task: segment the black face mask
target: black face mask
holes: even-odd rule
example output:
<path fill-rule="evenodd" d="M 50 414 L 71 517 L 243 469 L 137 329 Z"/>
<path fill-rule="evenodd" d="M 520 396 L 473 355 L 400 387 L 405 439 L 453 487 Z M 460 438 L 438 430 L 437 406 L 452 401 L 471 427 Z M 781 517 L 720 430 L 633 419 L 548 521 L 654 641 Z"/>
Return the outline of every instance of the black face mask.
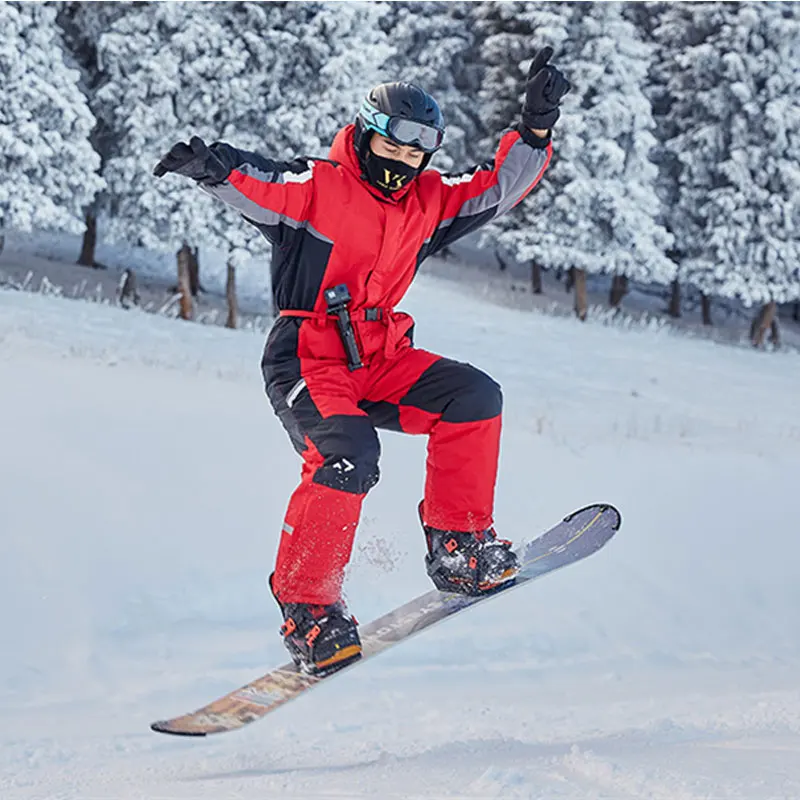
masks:
<path fill-rule="evenodd" d="M 379 189 L 385 195 L 389 197 L 395 192 L 405 187 L 416 177 L 420 170 L 403 162 L 377 155 L 371 151 L 366 154 L 364 169 L 368 182 Z"/>

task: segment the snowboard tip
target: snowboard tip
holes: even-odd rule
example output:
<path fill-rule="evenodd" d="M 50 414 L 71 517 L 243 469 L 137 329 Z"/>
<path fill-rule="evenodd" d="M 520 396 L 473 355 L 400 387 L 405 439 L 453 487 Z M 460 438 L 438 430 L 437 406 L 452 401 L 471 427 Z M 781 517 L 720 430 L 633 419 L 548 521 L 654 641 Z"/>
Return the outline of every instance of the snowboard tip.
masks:
<path fill-rule="evenodd" d="M 170 727 L 169 721 L 158 721 L 152 723 L 150 726 L 151 731 L 172 735 L 198 738 L 196 737 L 205 737 L 207 734 L 201 731 L 196 731 L 176 730 Z"/>
<path fill-rule="evenodd" d="M 589 511 L 598 511 L 604 513 L 609 511 L 613 513 L 615 518 L 610 527 L 616 532 L 621 526 L 622 520 L 622 516 L 619 510 L 611 503 L 593 503 L 574 511 L 563 518 L 563 522 L 569 522 L 579 514 Z"/>

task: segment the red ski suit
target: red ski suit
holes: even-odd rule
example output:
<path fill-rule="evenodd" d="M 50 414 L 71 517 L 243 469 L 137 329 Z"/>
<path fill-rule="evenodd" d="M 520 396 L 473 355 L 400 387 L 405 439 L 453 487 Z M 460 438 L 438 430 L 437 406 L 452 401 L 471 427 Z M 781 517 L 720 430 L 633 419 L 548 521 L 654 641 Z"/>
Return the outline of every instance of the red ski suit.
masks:
<path fill-rule="evenodd" d="M 268 397 L 303 460 L 301 483 L 292 496 L 286 513 L 272 584 L 279 601 L 328 604 L 338 600 L 365 494 L 377 482 L 380 447 L 376 427 L 429 436 L 423 512 L 424 523 L 443 530 L 478 531 L 491 526 L 500 437 L 502 398 L 499 385 L 476 368 L 412 347 L 412 317 L 396 310 L 423 259 L 514 206 L 535 186 L 549 162 L 552 146 L 532 135 L 509 132 L 502 137 L 494 162 L 454 176 L 428 169 L 388 199 L 364 180 L 353 145 L 353 125 L 338 132 L 327 160 L 303 158 L 281 163 L 216 142 L 211 149 L 232 170 L 225 182 L 204 189 L 234 207 L 273 243 L 272 287 L 279 316 L 267 339 L 262 366 Z M 353 298 L 349 306 L 364 368 L 350 372 L 335 318 L 327 314 L 323 291 L 344 282 Z"/>

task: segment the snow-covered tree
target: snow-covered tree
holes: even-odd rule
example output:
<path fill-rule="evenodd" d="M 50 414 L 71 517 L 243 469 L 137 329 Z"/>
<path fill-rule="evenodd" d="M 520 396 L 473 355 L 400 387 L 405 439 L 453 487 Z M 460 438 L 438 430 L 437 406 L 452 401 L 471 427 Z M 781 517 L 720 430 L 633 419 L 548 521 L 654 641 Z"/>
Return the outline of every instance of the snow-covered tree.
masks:
<path fill-rule="evenodd" d="M 679 69 L 674 54 L 691 43 L 691 39 L 696 33 L 691 22 L 691 3 L 652 2 L 648 3 L 626 3 L 624 8 L 626 16 L 637 28 L 640 36 L 652 46 L 649 67 L 643 90 L 651 103 L 655 128 L 653 132 L 657 142 L 650 155 L 659 172 L 655 185 L 660 201 L 660 222 L 672 233 L 672 221 L 678 201 L 680 165 L 677 154 L 665 144 L 679 132 L 681 121 L 671 113 L 674 100 L 670 90 L 670 84 L 675 73 Z M 674 245 L 667 253 L 678 264 L 678 272 L 672 283 L 667 311 L 674 317 L 681 317 L 681 287 L 679 277 L 679 254 Z"/>
<path fill-rule="evenodd" d="M 123 135 L 105 170 L 112 198 L 108 228 L 110 235 L 155 248 L 175 248 L 187 241 L 229 250 L 232 260 L 265 251 L 265 244 L 239 219 L 179 177 L 153 178 L 152 166 L 174 142 L 197 134 L 208 142 L 220 140 L 279 159 L 302 154 L 325 155 L 336 130 L 353 118 L 365 91 L 376 79 L 379 65 L 390 53 L 377 22 L 382 9 L 371 4 L 279 3 L 157 3 L 133 7 L 100 38 L 98 53 L 107 81 L 97 93 L 104 121 Z"/>
<path fill-rule="evenodd" d="M 81 83 L 90 109 L 96 118 L 96 125 L 92 130 L 89 138 L 93 148 L 100 158 L 100 168 L 101 174 L 121 133 L 115 131 L 106 124 L 96 99 L 96 92 L 105 79 L 98 62 L 97 44 L 101 36 L 116 19 L 127 13 L 132 4 L 127 2 L 82 2 L 75 1 L 59 3 L 57 21 L 63 32 L 65 45 L 70 59 L 81 72 Z M 96 266 L 95 255 L 97 240 L 97 213 L 107 200 L 104 189 L 96 195 L 94 201 L 86 210 L 86 224 L 78 263 L 87 266 Z"/>
<path fill-rule="evenodd" d="M 700 41 L 675 55 L 681 70 L 674 74 L 671 89 L 678 100 L 672 110 L 683 123 L 682 130 L 668 143 L 681 162 L 679 201 L 674 229 L 683 254 L 682 275 L 705 293 L 739 298 L 747 305 L 766 304 L 763 320 L 768 327 L 776 304 L 800 298 L 800 70 L 800 10 L 795 3 L 748 3 L 698 4 L 693 22 L 702 35 Z"/>
<path fill-rule="evenodd" d="M 60 33 L 55 21 L 57 9 L 51 4 L 1 2 L 0 7 L 0 181 L 0 235 L 8 227 L 26 231 L 36 228 L 80 232 L 84 210 L 103 184 L 97 173 L 100 162 L 88 139 L 95 122 L 79 86 L 79 72 L 66 66 Z"/>
<path fill-rule="evenodd" d="M 480 61 L 485 71 L 480 92 L 480 115 L 488 135 L 487 146 L 494 145 L 504 131 L 518 123 L 524 94 L 527 69 L 536 50 L 548 44 L 555 49 L 555 60 L 559 62 L 568 36 L 567 23 L 570 13 L 569 4 L 557 2 L 546 3 L 532 2 L 479 2 L 475 8 L 476 28 L 480 43 Z"/>
<path fill-rule="evenodd" d="M 476 28 L 480 43 L 480 58 L 484 71 L 480 95 L 480 114 L 486 135 L 483 142 L 483 153 L 490 153 L 504 132 L 519 122 L 524 95 L 526 78 L 531 59 L 537 50 L 548 45 L 555 49 L 554 62 L 563 66 L 564 46 L 568 38 L 568 26 L 572 11 L 568 3 L 513 2 L 509 3 L 481 2 L 476 7 Z M 553 178 L 560 154 L 557 150 L 546 179 L 536 190 L 536 194 L 484 230 L 481 243 L 494 249 L 503 269 L 505 262 L 498 251 L 503 250 L 520 260 L 528 260 L 532 255 L 523 249 L 528 239 L 536 237 L 542 211 L 551 201 L 556 185 Z M 533 292 L 541 292 L 541 262 L 531 258 Z"/>
<path fill-rule="evenodd" d="M 621 3 L 571 4 L 565 27 L 569 35 L 555 59 L 573 85 L 562 104 L 563 113 L 554 131 L 554 146 L 559 156 L 539 193 L 521 211 L 525 221 L 515 230 L 506 230 L 499 239 L 521 260 L 532 259 L 554 268 L 574 271 L 578 314 L 585 317 L 585 273 L 606 273 L 625 280 L 666 283 L 673 279 L 676 265 L 665 255 L 672 238 L 659 221 L 659 201 L 655 191 L 657 169 L 648 156 L 655 143 L 651 105 L 643 91 L 651 49 L 639 38 L 635 27 L 624 18 Z"/>
<path fill-rule="evenodd" d="M 447 131 L 442 149 L 436 156 L 434 166 L 440 170 L 463 169 L 483 156 L 481 149 L 482 128 L 478 111 L 478 93 L 481 83 L 481 67 L 478 57 L 478 40 L 476 34 L 474 14 L 477 4 L 464 2 L 433 3 L 400 1 L 388 3 L 381 23 L 396 53 L 382 69 L 382 81 L 406 80 L 418 84 L 435 97 L 445 116 Z"/>

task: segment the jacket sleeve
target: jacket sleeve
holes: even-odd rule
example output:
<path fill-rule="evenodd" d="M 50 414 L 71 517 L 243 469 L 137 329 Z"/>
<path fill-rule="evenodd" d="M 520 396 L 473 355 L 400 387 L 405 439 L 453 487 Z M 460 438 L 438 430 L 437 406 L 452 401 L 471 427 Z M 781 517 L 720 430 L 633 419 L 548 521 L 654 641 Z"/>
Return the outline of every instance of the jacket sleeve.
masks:
<path fill-rule="evenodd" d="M 507 132 L 501 139 L 493 162 L 477 166 L 461 174 L 435 174 L 441 183 L 441 209 L 437 225 L 425 248 L 425 256 L 431 255 L 511 209 L 525 197 L 538 183 L 549 163 L 552 153 L 551 139 L 541 139 L 527 130 Z"/>
<path fill-rule="evenodd" d="M 201 184 L 201 188 L 210 195 L 222 200 L 266 233 L 283 222 L 292 225 L 306 220 L 311 203 L 315 161 L 308 158 L 299 158 L 289 162 L 275 161 L 251 152 L 237 149 L 225 143 L 218 142 L 211 145 L 210 149 L 230 170 L 226 180 L 216 184 Z"/>

